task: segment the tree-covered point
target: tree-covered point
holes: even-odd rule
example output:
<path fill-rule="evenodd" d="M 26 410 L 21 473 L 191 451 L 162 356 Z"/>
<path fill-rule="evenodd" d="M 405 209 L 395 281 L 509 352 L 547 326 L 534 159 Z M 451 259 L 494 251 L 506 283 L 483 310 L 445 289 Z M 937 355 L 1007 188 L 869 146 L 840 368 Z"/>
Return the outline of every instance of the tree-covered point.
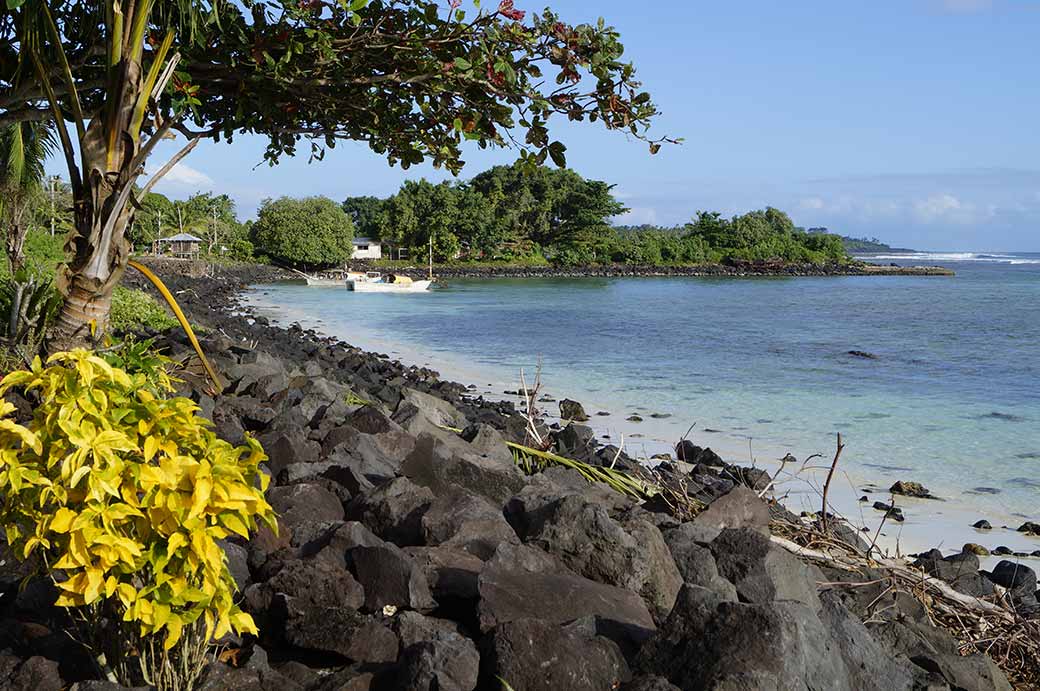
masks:
<path fill-rule="evenodd" d="M 264 200 L 259 211 L 257 221 L 250 227 L 250 237 L 257 253 L 265 255 L 275 262 L 303 268 L 327 267 L 344 263 L 350 258 L 353 246 L 354 226 L 350 216 L 334 201 L 325 197 L 311 197 L 300 199 L 282 197 L 276 200 Z"/>
<path fill-rule="evenodd" d="M 383 201 L 374 197 L 351 197 L 342 204 L 365 236 L 379 239 L 395 248 L 407 248 L 412 256 L 425 256 L 427 244 L 432 240 L 435 259 L 492 262 L 550 262 L 569 265 L 613 263 L 665 264 L 703 264 L 737 260 L 760 261 L 775 260 L 792 263 L 831 263 L 849 260 L 839 236 L 824 233 L 810 233 L 797 228 L 785 212 L 770 208 L 724 219 L 719 213 L 702 212 L 683 227 L 615 227 L 610 220 L 627 210 L 613 195 L 613 184 L 587 179 L 570 169 L 514 166 L 496 166 L 467 181 L 434 184 L 425 180 L 405 182 L 396 194 Z"/>

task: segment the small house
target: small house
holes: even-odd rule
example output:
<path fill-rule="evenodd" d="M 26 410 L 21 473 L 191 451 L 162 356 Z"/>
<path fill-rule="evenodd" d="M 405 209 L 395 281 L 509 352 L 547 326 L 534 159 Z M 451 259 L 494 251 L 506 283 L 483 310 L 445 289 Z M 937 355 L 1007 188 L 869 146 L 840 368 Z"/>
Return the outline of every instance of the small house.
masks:
<path fill-rule="evenodd" d="M 160 254 L 171 255 L 178 258 L 192 259 L 197 257 L 199 253 L 204 240 L 188 233 L 180 233 L 167 238 L 162 238 L 157 241 Z"/>
<path fill-rule="evenodd" d="M 382 247 L 380 241 L 363 237 L 353 238 L 353 244 L 352 259 L 382 259 Z"/>

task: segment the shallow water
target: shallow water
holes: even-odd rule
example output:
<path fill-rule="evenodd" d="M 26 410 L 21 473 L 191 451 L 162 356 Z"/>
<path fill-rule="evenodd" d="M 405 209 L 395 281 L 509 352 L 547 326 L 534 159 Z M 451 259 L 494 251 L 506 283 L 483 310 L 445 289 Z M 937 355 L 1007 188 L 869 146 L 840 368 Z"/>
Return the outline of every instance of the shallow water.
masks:
<path fill-rule="evenodd" d="M 883 261 L 918 264 L 934 260 L 957 271 L 956 277 L 704 278 L 453 280 L 427 295 L 361 294 L 289 284 L 257 287 L 249 297 L 253 304 L 365 347 L 389 350 L 409 362 L 447 364 L 490 393 L 516 387 L 520 367 L 530 375 L 540 357 L 548 393 L 581 398 L 590 413 L 603 408 L 612 415 L 593 419 L 602 426 L 629 430 L 629 446 L 652 448 L 652 439 L 676 440 L 695 422 L 690 437 L 699 444 L 741 450 L 763 460 L 790 452 L 800 459 L 813 453 L 832 454 L 837 431 L 847 443 L 841 465 L 857 482 L 869 478 L 885 488 L 896 479 L 917 479 L 939 495 L 979 510 L 980 515 L 1037 517 L 1040 505 L 1040 254 L 950 254 L 883 257 Z M 634 412 L 646 420 L 638 426 L 621 422 Z M 852 349 L 872 354 L 871 359 L 848 354 Z M 632 439 L 633 428 L 647 436 Z"/>

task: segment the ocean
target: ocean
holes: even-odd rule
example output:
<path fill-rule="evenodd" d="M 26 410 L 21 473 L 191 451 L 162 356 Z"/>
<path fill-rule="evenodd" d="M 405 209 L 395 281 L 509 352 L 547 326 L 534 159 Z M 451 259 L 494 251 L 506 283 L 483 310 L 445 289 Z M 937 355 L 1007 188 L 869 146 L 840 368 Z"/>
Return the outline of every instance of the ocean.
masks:
<path fill-rule="evenodd" d="M 285 322 L 297 321 L 365 348 L 385 352 L 410 363 L 430 365 L 477 388 L 476 393 L 503 398 L 505 390 L 518 388 L 521 367 L 530 381 L 540 362 L 545 393 L 582 400 L 589 413 L 610 412 L 592 419 L 599 432 L 617 442 L 624 433 L 626 451 L 647 456 L 665 449 L 686 433 L 696 443 L 723 451 L 731 460 L 766 465 L 790 452 L 800 460 L 818 452 L 829 462 L 839 431 L 846 445 L 841 462 L 842 480 L 854 494 L 869 483 L 885 489 L 897 479 L 920 481 L 935 494 L 994 522 L 1040 518 L 1040 253 L 949 253 L 873 255 L 871 261 L 909 265 L 936 264 L 955 269 L 955 277 L 634 278 L 450 280 L 426 295 L 355 294 L 340 288 L 313 288 L 291 283 L 254 287 L 248 300 L 257 308 Z M 635 414 L 644 422 L 627 422 Z"/>

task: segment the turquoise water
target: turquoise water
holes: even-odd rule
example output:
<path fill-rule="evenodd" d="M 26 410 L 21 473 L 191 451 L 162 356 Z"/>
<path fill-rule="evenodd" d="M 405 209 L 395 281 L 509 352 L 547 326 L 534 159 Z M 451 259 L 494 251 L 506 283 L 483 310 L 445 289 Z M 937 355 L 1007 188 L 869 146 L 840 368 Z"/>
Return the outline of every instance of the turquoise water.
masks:
<path fill-rule="evenodd" d="M 763 459 L 833 452 L 836 431 L 847 441 L 841 467 L 857 480 L 871 479 L 884 486 L 901 477 L 921 481 L 935 493 L 987 512 L 1036 516 L 1040 505 L 1040 255 L 949 254 L 883 258 L 901 263 L 939 263 L 957 270 L 956 277 L 865 277 L 718 279 L 709 278 L 453 280 L 427 295 L 360 294 L 288 284 L 256 288 L 251 300 L 288 320 L 296 320 L 365 347 L 382 346 L 407 360 L 450 364 L 486 393 L 516 387 L 519 368 L 531 373 L 540 357 L 547 391 L 556 396 L 571 395 L 612 415 L 594 419 L 609 432 L 625 430 L 630 444 L 650 450 L 654 439 L 676 440 L 695 422 L 691 438 L 700 443 Z M 640 426 L 622 422 L 633 412 L 646 418 Z M 849 356 L 850 349 L 873 353 L 876 360 Z M 671 416 L 655 420 L 650 412 Z"/>

